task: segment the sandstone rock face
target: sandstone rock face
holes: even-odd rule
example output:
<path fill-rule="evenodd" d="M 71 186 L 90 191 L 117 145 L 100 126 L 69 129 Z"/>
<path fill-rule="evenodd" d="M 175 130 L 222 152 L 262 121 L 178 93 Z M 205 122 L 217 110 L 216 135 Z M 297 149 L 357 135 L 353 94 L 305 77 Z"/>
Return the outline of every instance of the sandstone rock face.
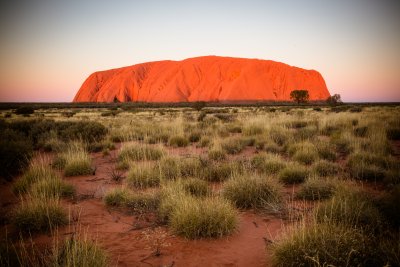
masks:
<path fill-rule="evenodd" d="M 115 69 L 96 72 L 90 75 L 83 84 L 73 100 L 75 102 L 112 102 L 116 99 L 121 102 L 162 102 L 227 101 L 260 101 L 265 100 L 286 101 L 290 100 L 290 92 L 297 89 L 309 90 L 310 100 L 325 100 L 330 94 L 320 73 L 314 70 L 307 70 L 272 61 L 266 60 L 210 56 L 206 56 L 177 61 L 163 61 L 151 62 Z"/>

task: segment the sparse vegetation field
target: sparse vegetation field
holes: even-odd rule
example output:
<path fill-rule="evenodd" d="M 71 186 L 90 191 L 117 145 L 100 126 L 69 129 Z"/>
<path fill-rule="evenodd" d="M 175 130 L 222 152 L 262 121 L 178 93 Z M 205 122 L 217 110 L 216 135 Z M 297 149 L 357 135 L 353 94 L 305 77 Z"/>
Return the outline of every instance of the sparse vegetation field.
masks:
<path fill-rule="evenodd" d="M 234 106 L 200 105 L 166 106 L 113 103 L 109 105 L 93 104 L 17 106 L 3 105 L 0 111 L 0 195 L 0 266 L 159 266 L 163 265 L 189 266 L 193 258 L 216 266 L 226 264 L 254 266 L 400 266 L 399 226 L 400 172 L 400 105 L 339 105 L 330 107 L 322 105 L 238 105 Z"/>

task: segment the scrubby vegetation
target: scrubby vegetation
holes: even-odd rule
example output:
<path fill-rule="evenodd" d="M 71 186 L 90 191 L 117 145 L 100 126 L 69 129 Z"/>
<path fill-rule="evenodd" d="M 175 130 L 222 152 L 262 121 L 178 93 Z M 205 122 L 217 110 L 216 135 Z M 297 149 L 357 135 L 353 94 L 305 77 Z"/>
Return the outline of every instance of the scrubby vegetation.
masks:
<path fill-rule="evenodd" d="M 109 251 L 105 237 L 120 234 L 113 231 L 93 236 L 94 231 L 111 223 L 121 226 L 135 247 L 148 246 L 144 239 L 158 244 L 154 257 L 163 256 L 159 248 L 182 237 L 190 239 L 217 238 L 233 234 L 248 223 L 246 230 L 263 231 L 264 239 L 275 266 L 399 266 L 399 192 L 400 178 L 399 148 L 400 110 L 397 106 L 339 105 L 311 105 L 266 107 L 262 105 L 220 108 L 211 103 L 207 107 L 195 108 L 144 106 L 133 104 L 114 103 L 109 106 L 89 104 L 65 110 L 51 109 L 45 110 L 36 105 L 32 114 L 17 114 L 9 109 L 1 113 L 4 120 L 0 121 L 0 175 L 5 188 L 14 193 L 16 200 L 2 202 L 0 224 L 11 231 L 13 239 L 6 241 L 17 251 L 16 256 L 36 262 L 33 256 L 22 257 L 15 237 L 21 232 L 23 237 L 40 238 L 45 234 L 55 236 L 58 227 L 66 225 L 74 232 L 80 216 L 84 216 L 91 238 L 83 239 L 67 234 L 61 237 L 57 247 L 43 251 L 45 266 L 107 266 L 117 262 L 113 251 L 109 257 L 92 239 L 99 239 L 102 247 Z M 107 208 L 101 211 L 102 220 L 96 226 L 90 220 L 91 212 L 88 208 Z M 278 221 L 283 228 L 275 231 L 276 239 L 270 241 L 265 230 Z M 166 234 L 140 236 L 159 228 L 165 230 Z M 169 233 L 178 235 L 172 238 Z"/>

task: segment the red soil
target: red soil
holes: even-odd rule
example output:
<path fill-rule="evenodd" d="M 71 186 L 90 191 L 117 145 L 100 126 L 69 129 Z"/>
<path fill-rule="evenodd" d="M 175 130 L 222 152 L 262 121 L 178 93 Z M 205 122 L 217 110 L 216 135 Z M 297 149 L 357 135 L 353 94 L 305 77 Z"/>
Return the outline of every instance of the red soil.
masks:
<path fill-rule="evenodd" d="M 284 221 L 276 216 L 257 213 L 251 211 L 239 212 L 239 223 L 237 231 L 232 235 L 217 239 L 188 240 L 174 235 L 166 226 L 159 226 L 155 214 L 131 215 L 121 210 L 107 208 L 102 200 L 102 196 L 111 188 L 120 186 L 111 180 L 109 173 L 110 168 L 115 164 L 112 151 L 112 156 L 103 157 L 100 153 L 92 154 L 93 162 L 96 167 L 95 175 L 63 178 L 73 184 L 77 191 L 77 200 L 63 200 L 63 204 L 70 215 L 70 224 L 59 229 L 57 237 L 61 239 L 68 238 L 79 228 L 106 250 L 110 257 L 112 266 L 241 266 L 268 266 L 270 261 L 270 253 L 267 245 L 279 235 L 283 229 Z M 10 211 L 19 201 L 11 191 L 11 183 L 2 186 L 0 191 L 2 195 L 1 204 L 5 210 Z M 32 237 L 32 241 L 41 249 L 51 249 L 56 237 L 46 234 L 37 234 Z M 155 248 L 153 243 L 165 234 L 159 256 L 154 255 Z M 4 237 L 6 227 L 9 235 L 13 232 L 12 224 L 0 227 L 0 237 Z M 170 149 L 171 153 L 181 154 L 181 149 Z"/>
<path fill-rule="evenodd" d="M 316 70 L 307 70 L 268 60 L 209 56 L 186 59 L 181 61 L 161 61 L 144 63 L 122 68 L 96 72 L 90 75 L 83 84 L 73 100 L 75 102 L 111 102 L 116 99 L 121 102 L 183 102 L 206 101 L 245 101 L 266 100 L 289 101 L 291 91 L 298 89 L 309 90 L 310 100 L 324 100 L 330 95 L 323 78 Z"/>

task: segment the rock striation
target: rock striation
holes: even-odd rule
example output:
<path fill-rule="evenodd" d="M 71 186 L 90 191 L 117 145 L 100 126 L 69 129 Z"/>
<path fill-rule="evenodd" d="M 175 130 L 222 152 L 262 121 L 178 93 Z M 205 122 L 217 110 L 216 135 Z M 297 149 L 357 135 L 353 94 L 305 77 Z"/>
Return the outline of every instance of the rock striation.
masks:
<path fill-rule="evenodd" d="M 290 100 L 290 92 L 297 89 L 309 90 L 310 100 L 325 100 L 330 94 L 320 73 L 314 70 L 307 70 L 282 63 L 267 60 L 210 56 L 205 56 L 176 61 L 169 60 L 144 63 L 126 67 L 96 72 L 90 75 L 84 82 L 74 98 L 73 102 L 111 102 L 115 101 L 124 102 L 187 102 L 204 101 L 208 102 L 215 101 L 223 102 L 236 101 L 286 101 Z"/>

